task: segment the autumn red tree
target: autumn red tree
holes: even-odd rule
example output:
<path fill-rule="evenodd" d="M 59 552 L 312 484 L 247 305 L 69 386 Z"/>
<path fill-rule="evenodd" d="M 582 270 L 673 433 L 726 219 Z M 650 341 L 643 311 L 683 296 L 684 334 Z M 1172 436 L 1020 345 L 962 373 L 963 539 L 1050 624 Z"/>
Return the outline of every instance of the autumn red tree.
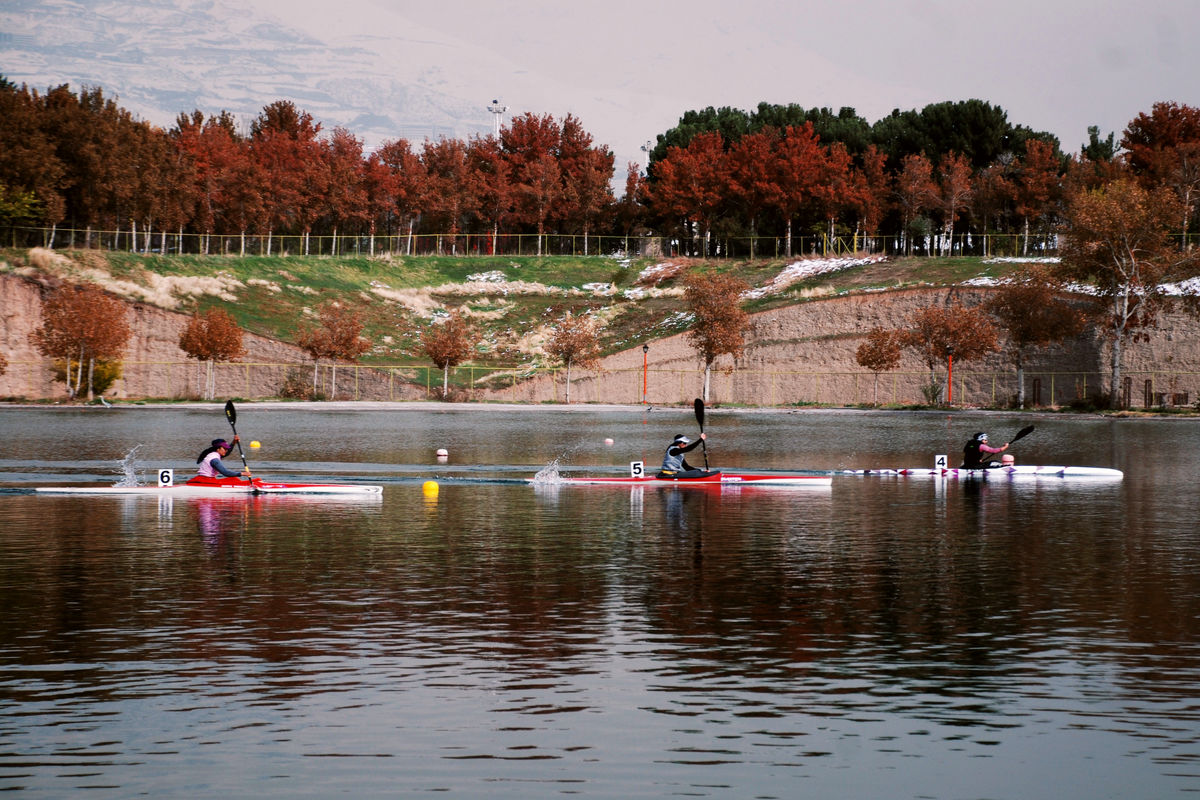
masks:
<path fill-rule="evenodd" d="M 256 175 L 263 183 L 258 194 L 263 201 L 267 238 L 267 255 L 271 254 L 273 231 L 296 231 L 303 234 L 305 253 L 309 252 L 309 235 L 319 212 L 318 192 L 328 187 L 323 147 L 319 139 L 321 127 L 308 112 L 298 109 L 292 102 L 280 100 L 268 105 L 252 123 L 248 149 L 257 167 Z"/>
<path fill-rule="evenodd" d="M 88 363 L 87 395 L 89 401 L 93 399 L 93 377 L 98 361 L 111 362 L 120 358 L 132 333 L 128 322 L 124 303 L 108 294 L 93 284 L 66 284 L 52 292 L 42 303 L 42 323 L 31 335 L 31 341 L 42 354 L 64 362 L 69 397 L 75 398 L 82 388 L 84 362 Z M 72 383 L 73 364 L 75 369 Z"/>
<path fill-rule="evenodd" d="M 1046 267 L 1028 266 L 1012 275 L 1007 282 L 985 301 L 984 309 L 995 318 L 1000 328 L 1007 336 L 1007 349 L 1017 372 L 1017 406 L 1024 409 L 1025 397 L 1024 365 L 1026 352 L 1032 348 L 1045 346 L 1078 335 L 1085 325 L 1086 316 L 1078 302 L 1071 302 L 1064 296 L 1061 282 L 1054 279 Z"/>
<path fill-rule="evenodd" d="M 933 168 L 931 162 L 922 154 L 911 154 L 903 158 L 900 172 L 895 182 L 895 194 L 902 217 L 902 228 L 906 253 L 911 255 L 914 231 L 913 223 L 936 202 L 937 188 L 933 176 Z"/>
<path fill-rule="evenodd" d="M 666 156 L 656 167 L 656 180 L 652 195 L 656 207 L 660 212 L 683 220 L 691 238 L 698 237 L 702 243 L 700 252 L 706 256 L 709 251 L 712 227 L 725 200 L 727 185 L 724 140 L 718 132 L 706 132 L 696 136 L 684 147 L 670 147 Z"/>
<path fill-rule="evenodd" d="M 854 183 L 853 206 L 857 211 L 859 220 L 858 228 L 862 234 L 869 238 L 877 235 L 883 219 L 892 206 L 892 193 L 891 180 L 886 169 L 887 156 L 873 144 L 868 146 L 860 157 L 861 165 L 852 177 Z"/>
<path fill-rule="evenodd" d="M 943 254 L 949 254 L 952 247 L 954 226 L 962 212 L 968 209 L 972 194 L 971 165 L 964 155 L 954 153 L 944 155 L 939 165 L 937 186 L 939 206 L 943 219 L 942 242 Z"/>
<path fill-rule="evenodd" d="M 611 189 L 611 182 L 613 175 L 614 157 L 607 146 L 595 146 L 591 136 L 576 117 L 569 113 L 562 123 L 557 154 L 562 177 L 562 221 L 568 230 L 580 230 L 583 235 L 583 251 L 586 256 L 590 251 L 589 237 L 595 225 L 611 207 L 614 201 Z"/>
<path fill-rule="evenodd" d="M 214 307 L 202 314 L 197 312 L 190 318 L 179 339 L 179 346 L 189 357 L 208 364 L 203 396 L 211 400 L 215 395 L 215 378 L 214 363 L 232 361 L 242 356 L 245 351 L 243 343 L 244 334 L 231 315 L 222 308 Z"/>
<path fill-rule="evenodd" d="M 785 221 L 785 255 L 790 258 L 793 253 L 793 222 L 807 205 L 812 203 L 822 177 L 825 154 L 811 123 L 807 122 L 801 127 L 789 126 L 784 129 L 783 136 L 777 145 L 777 158 L 775 165 L 777 170 L 776 183 L 781 189 L 776 208 Z"/>
<path fill-rule="evenodd" d="M 593 365 L 596 361 L 599 353 L 599 343 L 593 322 L 585 316 L 577 316 L 567 313 L 557 324 L 551 333 L 545 348 L 547 353 L 561 362 L 567 368 L 566 391 L 566 403 L 570 404 L 570 391 L 573 365 L 583 368 Z"/>
<path fill-rule="evenodd" d="M 695 320 L 687 337 L 704 361 L 703 400 L 708 402 L 712 364 L 720 355 L 729 354 L 736 360 L 742 356 L 745 343 L 745 334 L 749 326 L 749 317 L 740 305 L 742 295 L 749 288 L 742 281 L 727 275 L 708 275 L 692 272 L 685 277 L 685 301 Z"/>
<path fill-rule="evenodd" d="M 320 197 L 319 219 L 332 231 L 332 254 L 338 254 L 338 230 L 357 232 L 369 227 L 371 216 L 368 200 L 368 177 L 367 162 L 363 156 L 363 143 L 344 128 L 336 127 L 328 139 L 322 142 L 322 180 L 325 188 Z"/>
<path fill-rule="evenodd" d="M 900 363 L 903 346 L 903 336 L 898 332 L 875 327 L 868 333 L 866 339 L 856 350 L 856 363 L 871 371 L 874 375 L 873 405 L 878 405 L 878 386 L 880 372 L 894 370 Z"/>
<path fill-rule="evenodd" d="M 646 178 L 636 162 L 628 162 L 624 193 L 616 206 L 616 220 L 619 231 L 627 237 L 643 230 L 648 192 Z"/>
<path fill-rule="evenodd" d="M 387 176 L 373 190 L 384 227 L 390 230 L 393 218 L 403 224 L 406 235 L 405 254 L 412 255 L 414 228 L 429 190 L 428 174 L 424 164 L 405 139 L 386 142 L 370 158 L 375 159 L 384 167 Z"/>
<path fill-rule="evenodd" d="M 537 234 L 537 254 L 541 256 L 547 227 L 563 198 L 562 171 L 558 155 L 562 140 L 562 127 L 552 116 L 527 113 L 514 118 L 509 126 L 501 130 L 501 145 L 510 163 L 513 192 L 513 216 L 519 224 L 535 230 Z"/>
<path fill-rule="evenodd" d="M 1025 155 L 1018 164 L 1015 186 L 1016 213 L 1022 221 L 1024 234 L 1022 252 L 1028 253 L 1032 225 L 1036 222 L 1052 220 L 1062 199 L 1062 184 L 1059 168 L 1059 162 L 1055 155 L 1053 146 L 1041 140 L 1032 139 L 1027 142 Z"/>
<path fill-rule="evenodd" d="M 321 326 L 301 332 L 297 344 L 314 358 L 314 394 L 317 389 L 317 380 L 319 364 L 322 359 L 329 359 L 332 363 L 330 400 L 336 398 L 337 360 L 354 361 L 371 348 L 373 342 L 361 336 L 364 325 L 358 312 L 337 303 L 322 304 L 317 313 Z"/>
<path fill-rule="evenodd" d="M 495 254 L 498 250 L 498 238 L 501 227 L 506 224 L 512 212 L 513 202 L 513 187 L 511 177 L 511 166 L 495 136 L 473 139 L 469 146 L 467 156 L 470 177 L 473 183 L 473 194 L 482 219 L 490 224 L 491 230 L 490 251 Z"/>
<path fill-rule="evenodd" d="M 1196 268 L 1200 251 L 1180 249 L 1170 241 L 1170 229 L 1180 217 L 1181 202 L 1169 187 L 1147 190 L 1133 180 L 1119 180 L 1101 188 L 1078 193 L 1069 201 L 1061 262 L 1056 274 L 1060 279 L 1087 283 L 1094 287 L 1104 306 L 1102 326 L 1110 347 L 1110 408 L 1117 408 L 1124 346 L 1137 330 L 1152 325 L 1167 301 L 1162 289 L 1162 283 L 1189 276 Z"/>
<path fill-rule="evenodd" d="M 936 377 L 936 371 L 952 357 L 961 362 L 977 360 L 996 350 L 998 345 L 997 331 L 989 316 L 980 309 L 964 307 L 955 299 L 944 306 L 931 305 L 920 308 L 909 316 L 909 328 L 901 334 L 903 345 L 916 353 L 929 370 L 929 383 L 925 390 L 927 400 L 932 404 L 939 402 L 942 388 Z"/>
<path fill-rule="evenodd" d="M 435 142 L 428 140 L 424 144 L 422 156 L 425 172 L 426 189 L 423 206 L 423 215 L 427 215 L 432 222 L 450 235 L 450 253 L 455 256 L 458 251 L 458 234 L 467 215 L 474 212 L 475 202 L 467 157 L 467 147 L 461 140 L 442 137 Z M 437 250 L 441 255 L 442 241 L 439 237 Z"/>
<path fill-rule="evenodd" d="M 1131 169 L 1140 177 L 1147 189 L 1156 184 L 1167 185 L 1175 191 L 1182 204 L 1181 232 L 1186 237 L 1200 189 L 1200 108 L 1169 102 L 1154 103 L 1151 112 L 1139 114 L 1126 128 L 1121 142 Z"/>
<path fill-rule="evenodd" d="M 474 350 L 477 334 L 459 313 L 452 313 L 442 321 L 434 321 L 421 335 L 421 349 L 437 367 L 443 369 L 443 379 L 442 396 L 444 400 L 449 398 L 448 381 L 449 369 L 468 359 Z"/>
<path fill-rule="evenodd" d="M 759 220 L 768 209 L 780 206 L 783 190 L 777 182 L 777 175 L 775 147 L 779 135 L 772 130 L 765 130 L 746 135 L 732 145 L 727 155 L 727 177 L 729 194 L 738 200 L 749 223 L 750 237 L 750 258 L 754 259 Z"/>
<path fill-rule="evenodd" d="M 834 142 L 826 149 L 825 156 L 821 164 L 821 176 L 814 190 L 814 198 L 827 224 L 827 237 L 831 244 L 836 238 L 836 223 L 843 209 L 853 206 L 852 158 L 842 142 Z"/>
<path fill-rule="evenodd" d="M 204 235 L 199 250 L 208 255 L 211 235 L 216 231 L 245 233 L 248 228 L 263 217 L 261 197 L 257 193 L 260 182 L 256 176 L 247 179 L 251 173 L 245 141 L 237 134 L 235 121 L 228 112 L 208 117 L 198 110 L 189 115 L 181 114 L 169 135 L 181 155 L 190 165 L 192 206 L 191 225 Z"/>

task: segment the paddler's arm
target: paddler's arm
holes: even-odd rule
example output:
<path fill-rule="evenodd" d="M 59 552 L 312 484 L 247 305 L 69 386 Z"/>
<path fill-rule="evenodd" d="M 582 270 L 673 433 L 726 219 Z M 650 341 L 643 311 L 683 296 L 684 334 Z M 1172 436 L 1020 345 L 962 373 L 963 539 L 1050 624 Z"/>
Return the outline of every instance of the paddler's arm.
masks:
<path fill-rule="evenodd" d="M 697 440 L 684 447 L 679 449 L 681 453 L 689 452 L 699 446 L 700 446 L 702 441 L 706 439 L 706 433 L 700 433 Z"/>
<path fill-rule="evenodd" d="M 239 473 L 226 467 L 220 458 L 218 458 L 213 460 L 212 465 L 215 470 L 220 474 L 226 477 L 236 478 L 241 477 L 249 477 L 249 471 L 245 470 Z"/>

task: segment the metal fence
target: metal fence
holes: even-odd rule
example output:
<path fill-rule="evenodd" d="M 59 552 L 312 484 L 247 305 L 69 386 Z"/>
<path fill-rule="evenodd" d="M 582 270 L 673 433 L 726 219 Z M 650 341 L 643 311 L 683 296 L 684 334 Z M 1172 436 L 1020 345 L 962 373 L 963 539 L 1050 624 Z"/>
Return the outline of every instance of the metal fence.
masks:
<path fill-rule="evenodd" d="M 725 237 L 704 242 L 699 239 L 652 236 L 499 234 L 481 233 L 457 234 L 439 233 L 376 235 L 334 235 L 254 234 L 220 235 L 138 229 L 110 230 L 62 227 L 11 227 L 0 231 L 0 241 L 17 248 L 36 247 L 117 251 L 150 254 L 183 254 L 245 257 L 284 256 L 364 257 L 441 255 L 446 256 L 609 256 L 623 254 L 670 257 L 687 256 L 722 258 L 746 258 L 752 251 L 757 258 L 788 258 L 787 239 L 781 236 Z M 965 234 L 950 236 L 925 236 L 917 238 L 848 236 L 830 238 L 825 235 L 792 237 L 791 257 L 839 255 L 864 251 L 892 255 L 947 256 L 1056 256 L 1059 242 L 1056 235 L 1025 236 L 1020 234 Z"/>
<path fill-rule="evenodd" d="M 532 403 L 560 403 L 568 401 L 566 369 L 532 364 L 505 366 L 459 365 L 445 373 L 434 365 L 385 365 L 239 362 L 210 364 L 193 361 L 148 362 L 128 361 L 107 396 L 134 399 L 204 399 L 206 387 L 213 384 L 219 397 L 394 401 L 438 399 Z M 928 372 L 890 372 L 775 370 L 718 369 L 711 372 L 709 402 L 760 407 L 807 405 L 850 406 L 940 406 L 1009 408 L 1017 403 L 1016 373 L 955 370 L 951 387 L 944 372 L 932 377 Z M 687 404 L 704 393 L 703 369 L 636 368 L 572 371 L 569 400 L 574 403 Z M 1025 407 L 1107 406 L 1109 375 L 1097 371 L 1026 371 L 1025 376 Z M 1119 399 L 1122 407 L 1151 409 L 1200 406 L 1200 372 L 1129 371 L 1123 376 Z M 66 398 L 65 384 L 53 381 L 51 365 L 45 361 L 16 361 L 0 377 L 0 398 L 41 400 Z"/>

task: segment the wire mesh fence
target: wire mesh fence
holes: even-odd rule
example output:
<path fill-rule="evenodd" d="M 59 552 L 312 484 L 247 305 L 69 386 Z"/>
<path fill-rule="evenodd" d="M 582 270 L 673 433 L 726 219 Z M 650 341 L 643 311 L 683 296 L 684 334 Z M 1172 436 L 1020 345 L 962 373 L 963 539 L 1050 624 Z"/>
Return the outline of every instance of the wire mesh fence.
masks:
<path fill-rule="evenodd" d="M 223 397 L 374 401 L 405 401 L 438 399 L 484 402 L 552 403 L 687 404 L 704 393 L 703 368 L 631 368 L 572 371 L 569 382 L 565 368 L 530 364 L 503 366 L 466 364 L 443 370 L 431 364 L 364 364 L 164 361 L 127 361 L 122 363 L 119 378 L 99 392 L 112 399 L 206 399 L 210 393 Z M 718 369 L 710 373 L 709 402 L 758 407 L 781 407 L 803 405 L 852 406 L 939 406 L 1010 408 L 1018 405 L 1018 384 L 1015 372 L 954 370 L 952 386 L 946 373 L 780 370 Z M 1025 371 L 1024 402 L 1025 407 L 1107 406 L 1110 375 L 1096 371 Z M 1152 409 L 1200 406 L 1200 372 L 1130 372 L 1121 379 L 1118 399 L 1121 407 Z M 15 361 L 0 378 L 0 398 L 59 401 L 68 397 L 65 383 L 55 379 L 54 365 L 45 361 Z"/>

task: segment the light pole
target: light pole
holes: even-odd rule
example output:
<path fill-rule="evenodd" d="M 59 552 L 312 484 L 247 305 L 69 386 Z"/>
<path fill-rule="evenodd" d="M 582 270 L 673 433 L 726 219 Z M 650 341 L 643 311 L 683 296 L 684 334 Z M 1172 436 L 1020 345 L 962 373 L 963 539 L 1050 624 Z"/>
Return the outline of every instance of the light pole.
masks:
<path fill-rule="evenodd" d="M 946 349 L 948 360 L 948 387 L 947 404 L 952 406 L 953 400 L 953 359 L 954 349 L 953 345 L 947 345 Z"/>
<path fill-rule="evenodd" d="M 501 106 L 498 100 L 494 99 L 488 107 L 488 111 L 494 115 L 494 128 L 495 136 L 499 139 L 501 124 L 501 117 L 507 110 L 507 106 Z"/>
<path fill-rule="evenodd" d="M 644 361 L 643 364 L 643 404 L 646 405 L 647 401 L 648 377 L 648 354 L 649 348 L 647 344 L 644 344 L 642 349 Z"/>

